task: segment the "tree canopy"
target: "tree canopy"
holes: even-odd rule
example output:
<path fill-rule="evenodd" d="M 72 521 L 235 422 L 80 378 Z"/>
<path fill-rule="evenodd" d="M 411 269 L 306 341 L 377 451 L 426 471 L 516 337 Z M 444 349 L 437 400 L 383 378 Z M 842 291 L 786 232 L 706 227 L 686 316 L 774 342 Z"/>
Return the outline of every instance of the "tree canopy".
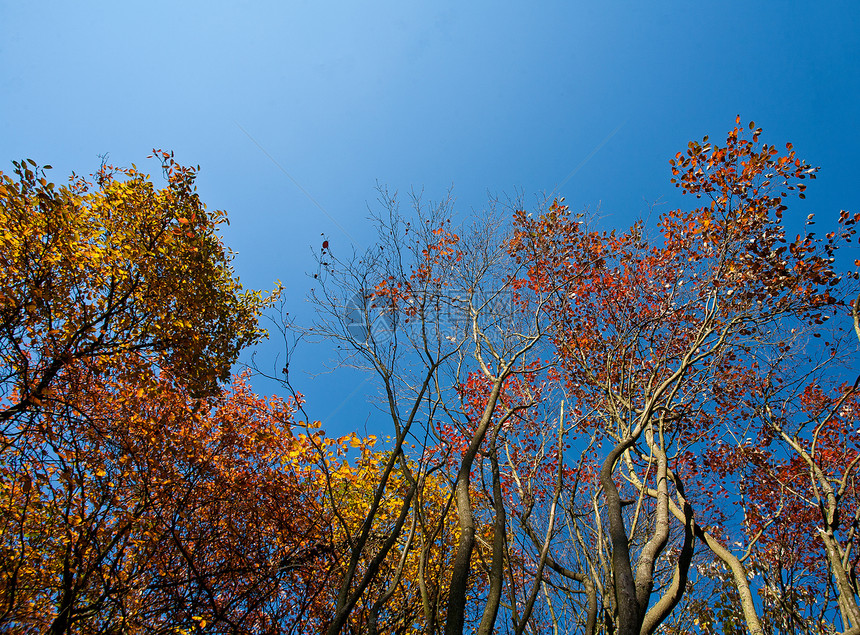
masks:
<path fill-rule="evenodd" d="M 362 254 L 337 254 L 323 242 L 313 299 L 320 320 L 314 331 L 337 342 L 345 363 L 365 369 L 381 386 L 379 433 L 329 438 L 284 377 L 285 398 L 257 396 L 247 375 L 229 376 L 239 352 L 265 335 L 257 320 L 280 294 L 242 290 L 217 230 L 227 216 L 206 210 L 194 188 L 195 172 L 159 151 L 165 183 L 161 189 L 136 168 L 111 168 L 57 187 L 34 162 L 20 162 L 0 183 L 0 349 L 4 363 L 0 391 L 0 625 L 9 631 L 58 633 L 517 633 L 554 632 L 615 635 L 750 633 L 860 633 L 858 435 L 859 262 L 850 258 L 860 213 L 827 214 L 825 232 L 812 232 L 813 217 L 793 217 L 789 204 L 817 174 L 788 144 L 783 151 L 762 141 L 762 130 L 738 120 L 723 144 L 693 141 L 670 161 L 672 180 L 695 204 L 621 230 L 603 230 L 556 198 L 537 208 L 492 209 L 473 226 L 455 221 L 450 198 L 402 212 L 397 197 L 383 189 L 377 244 Z"/>

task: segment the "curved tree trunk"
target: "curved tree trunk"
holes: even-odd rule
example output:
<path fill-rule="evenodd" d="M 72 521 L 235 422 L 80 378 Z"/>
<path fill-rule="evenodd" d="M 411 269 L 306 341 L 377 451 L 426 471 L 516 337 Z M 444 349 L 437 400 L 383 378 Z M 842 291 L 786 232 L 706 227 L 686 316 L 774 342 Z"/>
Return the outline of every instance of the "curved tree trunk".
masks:
<path fill-rule="evenodd" d="M 456 481 L 455 494 L 460 532 L 450 583 L 445 630 L 445 635 L 462 635 L 465 615 L 466 595 L 475 540 L 475 525 L 469 488 L 471 469 L 481 444 L 485 437 L 495 410 L 507 372 L 504 372 L 496 379 L 478 426 L 475 431 L 471 442 L 461 462 Z"/>

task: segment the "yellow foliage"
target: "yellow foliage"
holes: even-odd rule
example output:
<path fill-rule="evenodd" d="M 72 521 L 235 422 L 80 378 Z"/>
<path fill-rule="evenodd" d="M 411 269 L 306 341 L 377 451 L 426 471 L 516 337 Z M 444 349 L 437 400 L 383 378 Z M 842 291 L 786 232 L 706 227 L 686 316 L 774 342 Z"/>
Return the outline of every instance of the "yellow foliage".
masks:
<path fill-rule="evenodd" d="M 369 532 L 369 541 L 362 552 L 359 564 L 359 580 L 386 539 L 392 534 L 406 494 L 414 478 L 422 479 L 416 498 L 412 501 L 408 520 L 395 545 L 384 560 L 376 577 L 359 600 L 349 619 L 350 632 L 365 632 L 374 601 L 394 587 L 393 592 L 378 616 L 380 632 L 423 633 L 427 608 L 436 614 L 434 619 L 444 621 L 445 596 L 449 583 L 453 556 L 459 531 L 453 506 L 449 505 L 450 483 L 438 473 L 421 476 L 417 465 L 407 461 L 407 470 L 398 462 L 389 479 Z M 334 539 L 342 569 L 346 566 L 354 542 L 367 518 L 386 464 L 392 458 L 389 451 L 375 448 L 378 439 L 372 435 L 362 438 L 353 433 L 339 439 L 337 455 L 345 455 L 347 446 L 358 450 L 351 467 L 347 461 L 331 464 L 327 474 L 320 474 L 320 489 L 327 492 Z M 338 583 L 324 603 L 328 607 L 334 606 Z"/>
<path fill-rule="evenodd" d="M 198 394 L 213 393 L 217 381 L 226 379 L 238 352 L 263 334 L 256 321 L 260 311 L 270 299 L 255 291 L 243 291 L 230 266 L 232 255 L 223 245 L 216 229 L 227 219 L 223 212 L 208 212 L 194 191 L 195 170 L 177 165 L 170 154 L 160 153 L 167 184 L 163 189 L 156 188 L 149 176 L 134 169 L 103 168 L 91 181 L 74 176 L 66 186 L 55 186 L 33 162 L 16 164 L 15 175 L 0 174 L 0 297 L 0 312 L 4 327 L 0 345 L 5 362 L 17 372 L 17 386 L 22 399 L 36 398 L 62 366 L 76 359 L 133 352 L 150 355 L 158 367 L 169 368 Z"/>

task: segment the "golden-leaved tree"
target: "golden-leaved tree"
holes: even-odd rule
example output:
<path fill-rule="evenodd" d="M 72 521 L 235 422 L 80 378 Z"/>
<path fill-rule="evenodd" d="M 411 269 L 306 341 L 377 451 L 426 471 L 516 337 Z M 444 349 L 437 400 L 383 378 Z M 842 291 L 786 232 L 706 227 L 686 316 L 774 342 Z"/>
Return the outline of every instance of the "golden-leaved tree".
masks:
<path fill-rule="evenodd" d="M 307 567 L 328 557 L 318 497 L 304 494 L 317 477 L 318 444 L 292 432 L 294 406 L 285 401 L 259 399 L 239 379 L 229 391 L 222 387 L 240 350 L 263 335 L 256 318 L 270 300 L 257 292 L 243 291 L 230 267 L 231 255 L 217 234 L 225 213 L 207 211 L 194 190 L 195 170 L 178 165 L 171 154 L 159 153 L 166 183 L 160 189 L 140 170 L 104 167 L 89 179 L 73 176 L 68 185 L 57 187 L 33 161 L 16 163 L 14 173 L 0 175 L 0 353 L 3 362 L 0 380 L 0 625 L 23 632 L 179 632 L 218 623 L 226 629 L 263 630 L 307 615 L 324 577 Z"/>

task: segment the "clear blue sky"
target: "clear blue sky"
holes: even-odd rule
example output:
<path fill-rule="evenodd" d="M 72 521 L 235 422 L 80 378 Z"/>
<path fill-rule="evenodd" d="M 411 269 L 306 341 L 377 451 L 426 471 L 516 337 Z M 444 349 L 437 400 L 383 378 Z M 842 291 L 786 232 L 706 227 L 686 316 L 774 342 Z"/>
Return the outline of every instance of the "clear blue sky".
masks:
<path fill-rule="evenodd" d="M 377 181 L 405 193 L 414 186 L 437 198 L 452 184 L 462 214 L 481 209 L 490 194 L 549 192 L 599 147 L 560 191 L 574 208 L 599 208 L 605 225 L 625 227 L 659 198 L 677 204 L 666 161 L 692 139 L 708 134 L 719 140 L 738 114 L 764 127 L 766 142 L 793 141 L 800 155 L 823 168 L 801 210 L 829 217 L 843 208 L 860 211 L 857 174 L 860 132 L 860 5 L 856 1 L 780 2 L 410 2 L 380 2 L 0 2 L 0 165 L 24 156 L 54 166 L 54 180 L 97 169 L 100 155 L 109 153 L 111 162 L 158 168 L 144 159 L 152 147 L 175 150 L 178 161 L 201 166 L 200 189 L 204 202 L 231 214 L 225 240 L 238 254 L 234 265 L 247 287 L 269 287 L 277 277 L 284 281 L 293 314 L 308 317 L 304 299 L 322 233 L 336 249 L 349 243 L 332 218 L 359 242 L 371 241 L 372 230 L 366 219 Z M 325 420 L 361 379 L 345 371 L 311 378 L 331 356 L 329 349 L 306 346 L 297 353 L 290 370 L 296 387 L 308 395 L 311 416 Z M 372 408 L 361 390 L 337 413 L 335 428 L 362 425 Z M 328 217 L 277 167 L 266 152 L 326 210 Z"/>

